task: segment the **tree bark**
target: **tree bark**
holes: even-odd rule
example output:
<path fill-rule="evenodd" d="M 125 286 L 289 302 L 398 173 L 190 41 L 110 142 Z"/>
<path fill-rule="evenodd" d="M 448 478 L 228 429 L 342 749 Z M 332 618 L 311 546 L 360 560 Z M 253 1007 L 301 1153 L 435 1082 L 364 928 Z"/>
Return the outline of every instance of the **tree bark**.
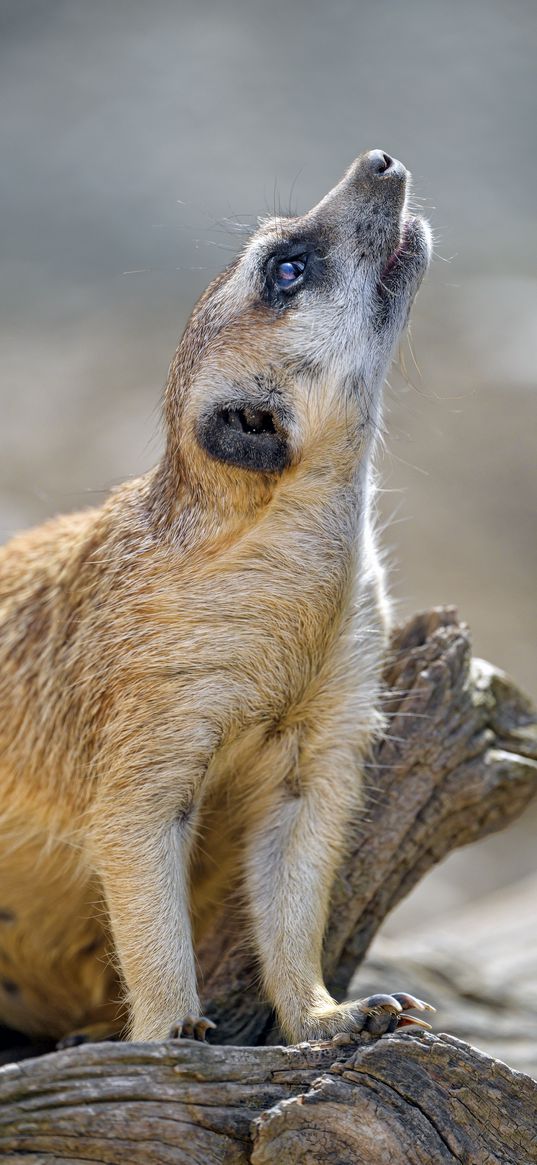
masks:
<path fill-rule="evenodd" d="M 219 1046 L 184 1044 L 87 1046 L 0 1068 L 0 1152 L 2 1161 L 136 1163 L 283 1163 L 366 1162 L 370 1165 L 459 1162 L 475 1165 L 525 1165 L 537 1161 L 535 1126 L 537 1087 L 533 1081 L 453 1038 L 406 1031 L 373 1042 L 364 1037 L 350 1045 L 316 1044 L 293 1048 L 224 1046 L 273 1044 L 278 1038 L 269 1006 L 255 994 L 256 965 L 242 942 L 241 923 L 219 916 L 199 952 L 207 1014 L 217 1021 Z M 386 674 L 386 732 L 376 743 L 366 771 L 364 808 L 351 829 L 348 854 L 335 885 L 325 948 L 325 970 L 332 989 L 342 996 L 384 917 L 434 864 L 451 850 L 501 828 L 518 815 L 537 790 L 537 737 L 535 712 L 510 679 L 487 664 L 471 659 L 469 632 L 452 609 L 439 609 L 415 617 L 394 633 Z"/>

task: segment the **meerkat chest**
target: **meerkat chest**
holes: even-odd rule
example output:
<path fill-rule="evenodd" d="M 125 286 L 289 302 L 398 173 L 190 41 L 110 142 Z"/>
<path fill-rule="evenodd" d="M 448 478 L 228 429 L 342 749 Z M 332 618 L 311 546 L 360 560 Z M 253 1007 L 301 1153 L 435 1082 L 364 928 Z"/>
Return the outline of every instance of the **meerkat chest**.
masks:
<path fill-rule="evenodd" d="M 247 708 L 256 709 L 256 715 L 271 708 L 277 716 L 292 702 L 298 700 L 321 669 L 351 620 L 358 576 L 356 543 L 349 538 L 320 536 L 315 530 L 306 530 L 251 543 L 241 553 L 218 564 L 218 570 L 210 569 L 191 586 L 182 606 L 181 651 L 187 650 L 194 674 L 201 678 L 215 677 Z"/>

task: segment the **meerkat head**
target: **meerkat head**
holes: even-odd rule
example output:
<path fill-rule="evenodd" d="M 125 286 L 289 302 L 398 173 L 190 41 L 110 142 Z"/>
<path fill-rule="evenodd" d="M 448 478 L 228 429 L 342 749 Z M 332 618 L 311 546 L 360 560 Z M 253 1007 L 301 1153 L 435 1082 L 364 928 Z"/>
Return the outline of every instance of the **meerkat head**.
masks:
<path fill-rule="evenodd" d="M 236 260 L 208 288 L 194 310 L 169 373 L 166 404 L 170 454 L 181 459 L 189 476 L 220 491 L 232 483 L 251 495 L 262 480 L 265 490 L 302 465 L 333 463 L 345 472 L 360 459 L 378 425 L 381 388 L 393 351 L 430 258 L 431 236 L 426 221 L 407 212 L 409 175 L 403 164 L 377 149 L 359 156 L 335 188 L 303 217 L 265 219 Z"/>

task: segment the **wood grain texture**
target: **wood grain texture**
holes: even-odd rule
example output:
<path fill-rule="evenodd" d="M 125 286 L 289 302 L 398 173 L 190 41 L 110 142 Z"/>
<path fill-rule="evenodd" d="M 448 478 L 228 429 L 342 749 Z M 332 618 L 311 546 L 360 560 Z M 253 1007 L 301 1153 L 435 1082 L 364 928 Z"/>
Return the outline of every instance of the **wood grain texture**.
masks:
<path fill-rule="evenodd" d="M 256 1119 L 252 1165 L 336 1163 L 366 1162 L 370 1165 L 417 1165 L 464 1162 L 474 1165 L 501 1165 L 536 1162 L 535 1114 L 537 1084 L 451 1037 L 420 1034 L 416 1036 L 397 1035 L 380 1039 L 344 1061 L 337 1062 L 303 1095 L 277 1105 Z"/>
<path fill-rule="evenodd" d="M 0 1073 L 0 1160 L 11 1163 L 95 1162 L 115 1165 L 263 1165 L 329 1165 L 365 1161 L 370 1165 L 416 1165 L 464 1162 L 475 1165 L 530 1165 L 537 1160 L 535 1129 L 537 1083 L 449 1036 L 398 1033 L 370 1043 L 366 1037 L 344 1048 L 328 1043 L 292 1047 L 236 1048 L 210 1047 L 194 1043 L 149 1045 L 89 1045 L 3 1068 Z"/>

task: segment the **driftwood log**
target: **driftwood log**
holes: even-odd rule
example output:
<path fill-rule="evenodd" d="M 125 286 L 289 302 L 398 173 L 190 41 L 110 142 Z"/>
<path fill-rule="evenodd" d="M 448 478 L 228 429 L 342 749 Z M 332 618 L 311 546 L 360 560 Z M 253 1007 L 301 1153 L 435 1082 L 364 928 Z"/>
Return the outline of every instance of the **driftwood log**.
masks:
<path fill-rule="evenodd" d="M 0 1071 L 0 1160 L 8 1162 L 80 1162 L 211 1165 L 215 1163 L 367 1163 L 371 1165 L 459 1162 L 475 1165 L 526 1165 L 537 1161 L 537 1085 L 529 1078 L 452 1037 L 406 1030 L 373 1042 L 367 1036 L 350 1044 L 327 1043 L 288 1048 L 273 1046 L 279 1039 L 269 1007 L 255 994 L 256 966 L 242 940 L 240 922 L 220 915 L 198 954 L 207 1013 L 217 1021 L 219 1046 L 167 1043 L 159 1045 L 93 1045 L 5 1065 Z M 469 633 L 452 609 L 437 609 L 415 617 L 394 633 L 386 677 L 387 732 L 376 744 L 367 772 L 366 805 L 350 836 L 348 855 L 335 886 L 325 952 L 327 981 L 341 997 L 383 919 L 436 862 L 453 849 L 501 828 L 518 815 L 537 791 L 537 725 L 531 705 L 504 674 L 471 657 Z M 376 990 L 405 989 L 406 983 L 377 983 Z"/>
<path fill-rule="evenodd" d="M 210 1047 L 191 1043 L 150 1045 L 123 1044 L 86 1046 L 3 1068 L 0 1078 L 0 1159 L 10 1165 L 103 1162 L 113 1165 L 325 1165 L 456 1165 L 529 1165 L 537 1160 L 535 1120 L 537 1093 L 536 1083 L 454 1038 L 420 1034 L 397 1034 L 360 1046 L 338 1048 L 332 1044 L 253 1048 Z"/>

